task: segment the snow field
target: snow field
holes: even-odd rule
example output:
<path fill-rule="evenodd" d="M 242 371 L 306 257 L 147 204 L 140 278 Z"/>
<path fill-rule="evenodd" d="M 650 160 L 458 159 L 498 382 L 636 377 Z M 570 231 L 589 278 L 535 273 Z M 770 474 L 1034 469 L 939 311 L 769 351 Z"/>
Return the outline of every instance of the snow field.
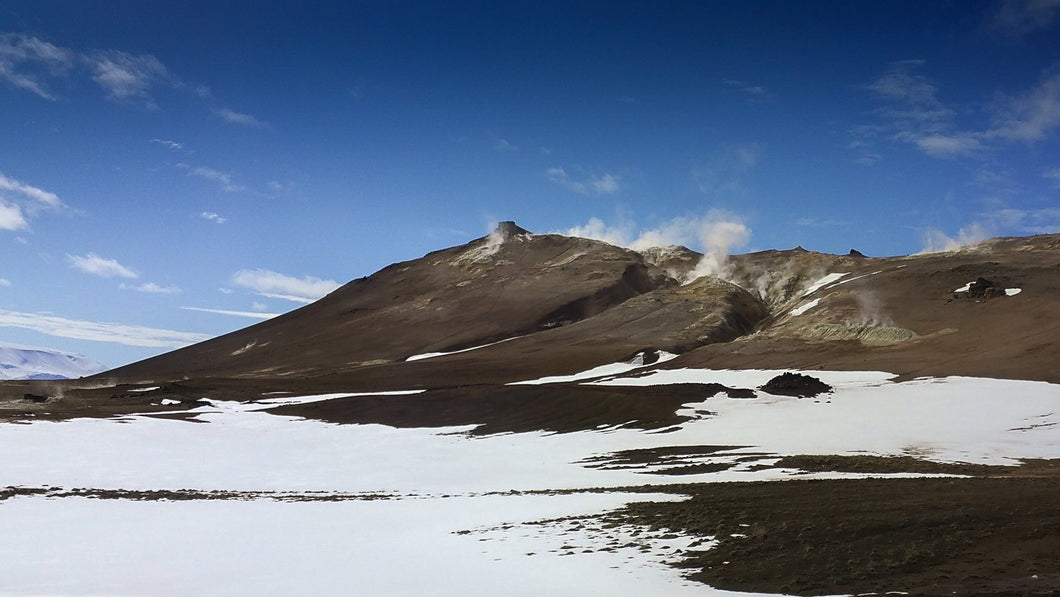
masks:
<path fill-rule="evenodd" d="M 1011 465 L 1018 458 L 1060 458 L 1060 386 L 1048 383 L 955 377 L 895 382 L 888 372 L 812 371 L 836 391 L 810 400 L 758 394 L 756 399 L 704 398 L 678 411 L 690 419 L 668 434 L 614 427 L 568 434 L 524 433 L 471 438 L 463 433 L 474 426 L 401 430 L 379 425 L 338 425 L 262 412 L 277 405 L 335 399 L 352 394 L 271 397 L 254 403 L 212 401 L 192 411 L 193 422 L 146 416 L 0 425 L 0 478 L 5 486 L 119 489 L 229 490 L 387 495 L 391 499 L 328 501 L 228 500 L 150 501 L 22 496 L 0 501 L 0 558 L 18 564 L 5 567 L 0 595 L 290 595 L 421 595 L 725 594 L 687 581 L 663 563 L 687 544 L 688 538 L 643 537 L 630 548 L 631 531 L 560 521 L 539 525 L 535 521 L 604 512 L 635 500 L 678 498 L 621 492 L 545 494 L 527 492 L 709 481 L 790 479 L 795 471 L 751 468 L 787 454 L 910 454 L 935 460 Z M 636 386 L 678 383 L 720 383 L 729 387 L 756 388 L 783 371 L 638 368 L 637 377 L 621 377 L 638 367 L 621 363 L 536 382 L 597 379 L 588 383 Z M 699 445 L 738 446 L 733 450 L 671 457 L 633 466 L 599 465 L 601 457 L 631 449 Z M 650 474 L 663 468 L 698 463 L 732 463 L 726 471 L 674 477 Z M 739 462 L 747 454 L 758 454 L 759 461 Z"/>

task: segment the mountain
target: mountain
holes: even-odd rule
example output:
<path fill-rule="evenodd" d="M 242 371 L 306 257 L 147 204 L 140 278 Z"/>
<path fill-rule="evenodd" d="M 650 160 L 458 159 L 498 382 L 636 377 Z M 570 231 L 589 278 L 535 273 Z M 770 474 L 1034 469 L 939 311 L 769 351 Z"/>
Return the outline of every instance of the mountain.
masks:
<path fill-rule="evenodd" d="M 46 349 L 7 344 L 9 345 L 0 345 L 0 380 L 26 380 L 71 379 L 89 376 L 104 371 L 106 367 L 81 355 Z"/>
<path fill-rule="evenodd" d="M 845 256 L 796 249 L 731 256 L 718 275 L 689 279 L 704 256 L 681 246 L 636 252 L 598 241 L 550 234 L 535 235 L 507 221 L 486 237 L 389 267 L 349 283 L 311 305 L 245 329 L 105 373 L 99 379 L 172 381 L 200 378 L 243 380 L 307 380 L 375 390 L 504 383 L 541 376 L 571 373 L 605 363 L 627 360 L 642 351 L 660 350 L 681 355 L 669 366 L 884 370 L 907 377 L 954 374 L 1060 382 L 1060 301 L 1060 234 L 992 240 L 955 252 L 872 258 L 853 250 Z M 959 291 L 980 278 L 984 289 Z"/>

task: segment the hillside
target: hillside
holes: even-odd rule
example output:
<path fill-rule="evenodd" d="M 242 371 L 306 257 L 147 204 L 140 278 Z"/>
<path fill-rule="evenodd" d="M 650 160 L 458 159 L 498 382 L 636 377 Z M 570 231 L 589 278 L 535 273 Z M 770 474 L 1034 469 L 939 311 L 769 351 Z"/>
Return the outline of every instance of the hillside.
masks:
<path fill-rule="evenodd" d="M 797 249 L 732 256 L 722 277 L 686 278 L 702 255 L 680 247 L 638 253 L 596 241 L 552 235 L 535 235 L 507 222 L 489 236 L 388 267 L 368 277 L 352 281 L 316 303 L 246 329 L 106 373 L 101 379 L 170 381 L 203 377 L 251 380 L 328 377 L 351 387 L 388 385 L 387 380 L 400 379 L 401 388 L 508 382 L 549 374 L 568 373 L 627 358 L 646 348 L 682 355 L 671 366 L 865 369 L 884 370 L 906 376 L 959 374 L 1059 382 L 1060 318 L 1060 235 L 991 240 L 958 252 L 875 258 L 856 253 L 838 256 Z M 980 277 L 994 285 L 990 292 L 955 292 Z M 405 361 L 428 353 L 435 357 Z"/>

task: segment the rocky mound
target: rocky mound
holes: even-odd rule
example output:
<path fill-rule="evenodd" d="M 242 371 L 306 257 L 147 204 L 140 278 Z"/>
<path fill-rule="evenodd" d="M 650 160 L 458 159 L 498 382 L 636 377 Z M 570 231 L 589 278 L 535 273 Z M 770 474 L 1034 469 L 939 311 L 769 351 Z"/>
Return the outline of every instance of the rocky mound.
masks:
<path fill-rule="evenodd" d="M 790 372 L 786 372 L 773 378 L 759 388 L 763 391 L 775 395 L 793 396 L 803 398 L 815 397 L 823 393 L 831 392 L 833 388 L 819 379 L 808 375 Z"/>

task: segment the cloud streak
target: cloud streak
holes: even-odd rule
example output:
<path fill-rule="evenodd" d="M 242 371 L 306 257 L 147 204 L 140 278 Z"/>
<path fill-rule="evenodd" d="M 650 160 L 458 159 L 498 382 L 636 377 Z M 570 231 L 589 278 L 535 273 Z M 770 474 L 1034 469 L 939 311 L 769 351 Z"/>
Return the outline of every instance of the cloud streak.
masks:
<path fill-rule="evenodd" d="M 93 253 L 89 253 L 83 256 L 67 255 L 67 259 L 71 267 L 81 272 L 105 278 L 119 277 L 124 278 L 134 279 L 138 277 L 136 273 L 119 263 L 118 260 L 101 257 Z"/>
<path fill-rule="evenodd" d="M 240 311 L 206 308 L 182 306 L 181 309 L 185 310 L 225 315 L 266 320 L 279 316 L 279 313 L 271 313 L 247 311 Z"/>
<path fill-rule="evenodd" d="M 120 344 L 130 346 L 158 348 L 179 348 L 209 339 L 210 335 L 205 334 L 114 323 L 94 322 L 64 318 L 52 315 L 4 310 L 0 309 L 0 327 L 13 327 L 30 330 L 52 336 Z"/>
<path fill-rule="evenodd" d="M 156 109 L 157 105 L 149 92 L 152 86 L 161 83 L 177 86 L 178 82 L 158 59 L 151 55 L 135 55 L 116 50 L 91 52 L 82 58 L 92 74 L 92 78 L 106 93 L 107 99 L 118 102 L 138 104 L 149 109 Z"/>
<path fill-rule="evenodd" d="M 33 37 L 21 34 L 7 33 L 0 35 L 0 80 L 14 87 L 28 92 L 50 101 L 57 101 L 59 97 L 48 88 L 47 79 L 63 75 L 73 66 L 75 55 L 70 51 Z"/>
<path fill-rule="evenodd" d="M 875 152 L 875 139 L 881 136 L 909 145 L 932 157 L 949 158 L 976 156 L 1005 143 L 1035 143 L 1045 140 L 1060 124 L 1060 67 L 1047 70 L 1033 86 L 1021 93 L 992 100 L 976 113 L 962 115 L 967 119 L 977 117 L 983 121 L 976 126 L 958 126 L 958 112 L 942 101 L 934 83 L 920 72 L 925 63 L 920 59 L 891 63 L 887 71 L 865 87 L 884 105 L 875 111 L 880 118 L 880 124 L 856 126 L 851 132 L 854 138 L 850 146 L 862 154 L 857 161 L 864 164 L 875 163 L 880 157 Z"/>
<path fill-rule="evenodd" d="M 51 192 L 24 183 L 15 179 L 9 178 L 0 172 L 0 190 L 13 192 L 21 195 L 35 202 L 41 206 L 54 209 L 64 207 L 64 205 L 57 195 Z"/>
<path fill-rule="evenodd" d="M 230 173 L 203 166 L 193 167 L 186 164 L 177 164 L 177 167 L 187 170 L 189 176 L 194 176 L 206 180 L 218 183 L 222 189 L 227 192 L 239 192 L 245 190 L 244 186 L 235 183 L 233 177 Z"/>
<path fill-rule="evenodd" d="M 229 123 L 252 128 L 262 128 L 267 125 L 254 116 L 249 114 L 237 112 L 227 108 L 222 108 L 213 110 L 214 115 Z"/>
<path fill-rule="evenodd" d="M 591 173 L 584 175 L 571 175 L 562 167 L 551 167 L 545 170 L 545 177 L 550 181 L 576 193 L 584 195 L 608 195 L 617 193 L 621 191 L 620 178 L 607 172 L 602 175 Z"/>
<path fill-rule="evenodd" d="M 148 282 L 139 285 L 133 286 L 122 284 L 121 283 L 120 288 L 125 289 L 129 289 L 144 293 L 153 294 L 170 294 L 181 293 L 181 288 L 174 286 L 162 286 L 152 282 Z"/>
<path fill-rule="evenodd" d="M 237 272 L 232 278 L 232 284 L 249 289 L 262 296 L 302 303 L 310 303 L 339 288 L 340 284 L 332 280 L 326 280 L 309 276 L 298 278 L 263 269 L 245 269 Z"/>

